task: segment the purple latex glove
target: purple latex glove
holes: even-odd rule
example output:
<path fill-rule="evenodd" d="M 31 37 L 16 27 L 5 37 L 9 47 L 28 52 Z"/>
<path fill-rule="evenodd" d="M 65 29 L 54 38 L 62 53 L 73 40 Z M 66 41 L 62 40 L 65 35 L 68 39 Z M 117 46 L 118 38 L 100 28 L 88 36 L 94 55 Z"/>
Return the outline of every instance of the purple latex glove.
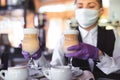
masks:
<path fill-rule="evenodd" d="M 22 51 L 22 55 L 23 55 L 25 59 L 30 59 L 31 57 L 35 60 L 39 59 L 41 56 L 41 49 L 40 48 L 32 55 L 30 55 L 29 52 L 27 52 L 23 50 Z M 22 48 L 22 45 L 20 43 L 19 48 L 23 49 Z"/>
<path fill-rule="evenodd" d="M 99 49 L 89 44 L 83 43 L 79 43 L 79 44 L 74 46 L 68 47 L 68 51 L 74 51 L 76 52 L 66 54 L 66 57 L 72 57 L 80 59 L 86 60 L 90 58 L 94 59 L 92 60 L 97 60 L 98 59 L 98 55 Z"/>

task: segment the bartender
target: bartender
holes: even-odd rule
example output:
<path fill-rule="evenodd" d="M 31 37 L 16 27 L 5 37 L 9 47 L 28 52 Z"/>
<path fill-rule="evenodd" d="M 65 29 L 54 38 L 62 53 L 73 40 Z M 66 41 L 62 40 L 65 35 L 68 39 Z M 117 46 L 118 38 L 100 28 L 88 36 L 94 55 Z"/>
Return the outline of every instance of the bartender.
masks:
<path fill-rule="evenodd" d="M 102 0 L 75 0 L 75 17 L 80 26 L 76 27 L 79 32 L 79 37 L 78 35 L 79 41 L 79 43 L 80 44 L 69 47 L 68 46 L 68 50 L 74 50 L 75 52 L 65 55 L 62 48 L 64 37 L 62 36 L 60 40 L 54 50 L 52 58 L 51 65 L 65 65 L 66 61 L 66 58 L 70 58 L 71 57 L 73 58 L 72 62 L 73 66 L 78 67 L 79 67 L 84 70 L 88 70 L 94 73 L 95 80 L 100 79 L 104 80 L 108 79 L 112 79 L 119 80 L 120 78 L 120 72 L 119 74 L 120 66 L 120 53 L 119 55 L 120 49 L 120 38 L 115 30 L 106 30 L 105 27 L 101 26 L 98 26 L 98 21 L 100 17 L 103 13 L 104 12 L 102 4 Z M 91 70 L 90 66 L 94 66 L 93 69 L 94 70 Z"/>

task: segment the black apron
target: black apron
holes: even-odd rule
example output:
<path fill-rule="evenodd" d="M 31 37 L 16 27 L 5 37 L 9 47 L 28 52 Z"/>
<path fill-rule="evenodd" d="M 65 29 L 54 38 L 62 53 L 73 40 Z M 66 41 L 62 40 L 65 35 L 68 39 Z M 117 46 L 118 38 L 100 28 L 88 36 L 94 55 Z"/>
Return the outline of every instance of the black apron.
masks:
<path fill-rule="evenodd" d="M 97 40 L 98 38 L 97 43 L 97 47 L 108 55 L 111 56 L 112 56 L 113 50 L 114 50 L 115 36 L 113 30 L 105 30 L 105 27 L 98 27 L 98 35 L 96 36 L 98 36 Z M 113 79 L 120 80 L 120 74 L 116 74 L 114 73 L 107 75 L 105 74 L 99 69 L 95 66 L 94 65 L 93 75 L 94 73 L 95 80 L 97 80 L 97 79 L 102 77 L 103 78 L 109 78 Z M 87 70 L 91 71 L 89 64 L 90 63 L 86 60 L 82 60 L 74 58 L 73 59 L 72 64 L 74 65 L 72 66 L 79 67 L 83 70 Z M 78 38 L 81 43 L 82 41 L 81 34 L 80 36 L 79 34 Z M 96 66 L 96 61 L 94 61 L 95 63 Z M 78 31 L 78 28 L 77 29 Z"/>

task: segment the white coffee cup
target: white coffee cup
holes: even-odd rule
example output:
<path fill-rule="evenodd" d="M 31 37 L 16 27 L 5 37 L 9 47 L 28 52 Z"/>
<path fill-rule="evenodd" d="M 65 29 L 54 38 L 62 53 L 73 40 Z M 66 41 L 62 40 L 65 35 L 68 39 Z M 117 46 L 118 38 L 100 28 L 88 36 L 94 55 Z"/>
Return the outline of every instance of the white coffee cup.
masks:
<path fill-rule="evenodd" d="M 26 66 L 17 66 L 15 67 L 9 67 L 8 70 L 1 70 L 0 73 L 0 77 L 5 80 L 27 80 L 28 76 L 28 70 Z M 4 74 L 4 75 L 3 76 L 3 74 Z"/>
<path fill-rule="evenodd" d="M 43 70 L 42 70 L 44 75 L 49 79 L 52 80 L 72 80 L 72 72 L 69 66 L 53 66 L 50 68 L 43 68 Z"/>

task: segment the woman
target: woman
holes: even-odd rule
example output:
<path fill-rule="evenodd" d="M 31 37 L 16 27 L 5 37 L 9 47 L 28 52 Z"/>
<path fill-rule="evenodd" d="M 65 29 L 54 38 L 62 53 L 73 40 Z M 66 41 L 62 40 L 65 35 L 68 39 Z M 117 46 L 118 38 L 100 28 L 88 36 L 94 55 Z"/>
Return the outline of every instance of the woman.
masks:
<path fill-rule="evenodd" d="M 79 67 L 84 70 L 91 70 L 90 67 L 94 65 L 91 65 L 90 62 L 92 62 L 91 59 L 94 61 L 95 66 L 93 71 L 94 77 L 95 75 L 95 80 L 102 78 L 106 78 L 119 80 L 120 78 L 120 74 L 116 73 L 116 71 L 120 70 L 120 61 L 119 63 L 120 57 L 119 51 L 120 53 L 120 39 L 116 31 L 109 30 L 105 30 L 105 28 L 97 25 L 98 23 L 99 18 L 103 13 L 102 0 L 75 0 L 75 7 L 76 5 L 75 12 L 75 17 L 79 25 L 77 29 L 80 33 L 78 37 L 80 42 L 78 45 L 72 46 L 67 49 L 70 50 L 76 50 L 76 52 L 68 54 L 65 57 L 63 50 L 62 51 L 62 46 L 64 39 L 64 37 L 61 38 L 60 42 L 59 42 L 54 50 L 53 56 L 52 58 L 51 65 L 65 65 L 66 59 L 66 57 L 73 57 L 73 61 L 72 62 L 73 66 L 75 66 Z M 116 77 L 117 76 L 119 77 Z"/>

